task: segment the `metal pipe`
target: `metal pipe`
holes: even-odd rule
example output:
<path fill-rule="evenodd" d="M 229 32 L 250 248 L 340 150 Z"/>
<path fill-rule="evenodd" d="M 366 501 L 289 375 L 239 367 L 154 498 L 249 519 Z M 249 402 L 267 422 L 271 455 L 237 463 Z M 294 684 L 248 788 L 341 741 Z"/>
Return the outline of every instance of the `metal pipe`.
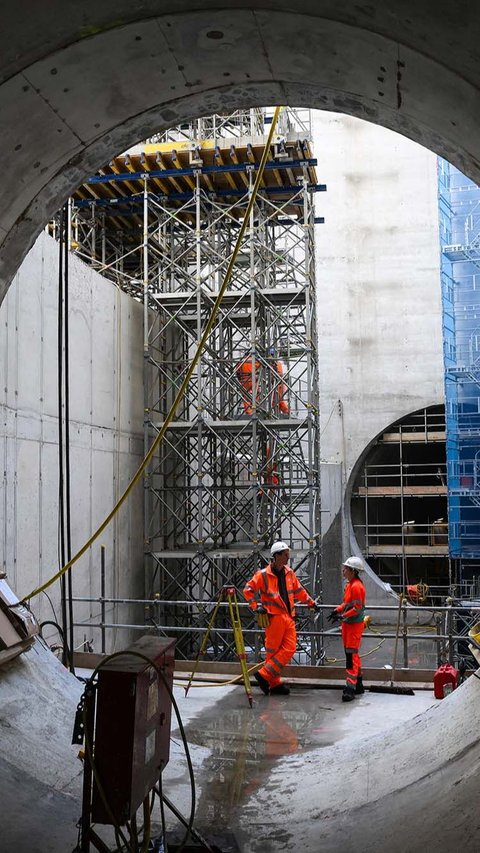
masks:
<path fill-rule="evenodd" d="M 105 623 L 104 628 L 117 628 L 137 630 L 154 630 L 163 632 L 167 635 L 171 633 L 204 633 L 204 626 L 194 627 L 184 627 L 165 625 L 154 625 L 118 623 Z M 314 637 L 341 638 L 339 633 L 333 634 L 328 631 L 314 631 L 306 629 L 297 631 L 298 637 Z M 435 642 L 439 640 L 450 639 L 449 635 L 430 634 L 409 634 L 408 639 Z M 375 642 L 379 639 L 395 639 L 396 634 L 375 632 L 375 635 L 363 635 L 362 642 L 366 640 Z M 101 623 L 78 622 L 73 624 L 77 627 L 87 627 L 95 629 L 102 629 Z M 215 628 L 211 631 L 220 634 L 233 635 L 233 628 Z M 249 628 L 244 630 L 245 635 L 251 634 L 255 635 L 264 633 L 261 629 Z M 456 636 L 452 635 L 451 638 L 453 642 L 465 641 L 465 636 Z"/>
<path fill-rule="evenodd" d="M 101 634 L 101 652 L 105 654 L 106 648 L 106 635 L 105 624 L 106 618 L 105 595 L 105 555 L 106 549 L 104 545 L 100 545 L 101 571 L 101 619 L 102 623 Z"/>
<path fill-rule="evenodd" d="M 147 599 L 121 598 L 111 597 L 113 598 L 105 598 L 106 603 L 143 604 L 148 604 L 169 605 L 173 606 L 182 605 L 189 605 L 187 606 L 199 605 L 203 608 L 210 606 L 215 606 L 216 600 L 197 600 Z M 407 612 L 410 613 L 418 612 L 426 614 L 436 612 L 452 611 L 452 606 L 427 607 L 407 604 Z M 365 611 L 387 611 L 397 612 L 398 605 L 365 605 Z M 480 612 L 480 605 L 454 605 L 453 610 Z M 73 601 L 94 603 L 95 602 L 101 603 L 101 597 L 81 597 L 73 597 Z M 332 604 L 320 604 L 321 609 L 332 610 Z M 299 604 L 295 609 L 305 610 L 309 609 L 307 605 Z M 250 606 L 245 602 L 239 602 L 239 606 L 245 608 Z"/>

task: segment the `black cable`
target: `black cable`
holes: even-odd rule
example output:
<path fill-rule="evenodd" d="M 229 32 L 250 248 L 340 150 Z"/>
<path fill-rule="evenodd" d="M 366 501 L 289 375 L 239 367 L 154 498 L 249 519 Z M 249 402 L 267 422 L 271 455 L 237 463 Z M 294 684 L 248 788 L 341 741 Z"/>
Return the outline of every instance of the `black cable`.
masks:
<path fill-rule="evenodd" d="M 70 474 L 70 396 L 69 373 L 69 237 L 69 225 L 68 206 L 66 203 L 65 207 L 64 272 L 64 298 L 63 302 L 64 316 L 64 350 L 65 384 L 64 394 L 65 418 L 65 506 L 67 562 L 71 560 L 72 556 L 71 533 L 71 497 Z M 66 572 L 68 603 L 69 638 L 69 646 L 71 651 L 70 660 L 70 670 L 75 676 L 75 670 L 73 661 L 74 641 L 74 623 L 73 600 L 72 571 L 71 568 Z"/>
<path fill-rule="evenodd" d="M 177 720 L 185 753 L 189 775 L 191 791 L 191 809 L 185 835 L 177 853 L 182 853 L 189 838 L 195 817 L 196 799 L 194 772 L 183 723 L 177 703 L 172 690 L 164 674 L 155 661 L 140 652 L 132 650 L 128 650 L 120 652 L 116 652 L 103 659 L 94 670 L 87 683 L 92 684 L 100 669 L 112 660 L 122 656 L 133 656 L 143 660 L 155 669 L 157 673 L 162 680 L 173 706 Z M 113 816 L 95 766 L 91 746 L 87 741 L 87 728 L 85 724 L 85 743 L 93 773 L 101 796 L 107 811 Z M 129 845 L 118 823 L 114 819 L 112 822 L 128 849 Z M 84 724 L 86 722 L 84 709 Z"/>
<path fill-rule="evenodd" d="M 55 622 L 56 623 L 58 623 L 58 619 L 55 608 L 53 604 L 52 600 L 48 593 L 44 590 L 43 589 L 43 593 L 47 598 L 50 604 L 53 614 Z"/>
<path fill-rule="evenodd" d="M 95 765 L 93 755 L 93 743 L 90 743 L 88 735 L 88 728 L 85 709 L 84 706 L 82 717 L 83 715 L 85 747 L 88 758 L 99 793 L 111 822 L 115 829 L 115 836 L 119 835 L 128 853 L 136 853 L 132 849 L 129 842 L 123 832 L 121 827 L 116 820 L 111 809 Z M 93 674 L 90 680 L 88 681 L 93 681 Z"/>
<path fill-rule="evenodd" d="M 58 415 L 58 457 L 59 473 L 58 477 L 59 525 L 59 536 L 60 566 L 65 565 L 65 531 L 64 508 L 63 442 L 63 414 L 62 410 L 63 402 L 63 268 L 64 234 L 65 227 L 64 218 L 64 209 L 62 208 L 60 215 L 59 242 L 57 330 L 57 373 Z M 63 575 L 60 580 L 61 594 L 61 608 L 63 637 L 67 637 L 67 606 L 66 583 L 65 577 Z M 62 659 L 64 666 L 68 666 L 66 647 L 65 642 Z"/>
<path fill-rule="evenodd" d="M 56 628 L 60 635 L 63 643 L 65 644 L 65 639 L 62 627 L 58 623 L 57 621 L 49 620 L 43 620 L 39 625 L 40 634 L 42 635 L 42 630 L 45 625 L 50 625 Z"/>
<path fill-rule="evenodd" d="M 158 785 L 159 796 L 160 804 L 161 824 L 162 828 L 162 840 L 164 849 L 164 853 L 168 853 L 165 813 L 163 797 L 162 774 L 160 774 Z"/>

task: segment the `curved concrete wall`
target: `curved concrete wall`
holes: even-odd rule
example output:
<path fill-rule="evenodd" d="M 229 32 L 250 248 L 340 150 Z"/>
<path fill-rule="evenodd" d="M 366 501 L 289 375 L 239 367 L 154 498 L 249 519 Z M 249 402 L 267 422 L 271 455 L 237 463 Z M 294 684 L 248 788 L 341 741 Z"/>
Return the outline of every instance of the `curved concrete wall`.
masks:
<path fill-rule="evenodd" d="M 86 175 L 132 143 L 188 117 L 247 106 L 286 103 L 345 112 L 391 128 L 439 152 L 474 179 L 480 175 L 480 129 L 478 123 L 480 72 L 477 47 L 480 10 L 470 4 L 464 14 L 447 0 L 425 5 L 411 0 L 385 0 L 380 4 L 355 3 L 350 0 L 306 0 L 294 10 L 290 0 L 181 0 L 172 5 L 162 0 L 148 0 L 139 6 L 123 0 L 85 0 L 81 5 L 52 0 L 46 16 L 43 6 L 31 0 L 22 0 L 4 9 L 0 39 L 0 108 L 2 116 L 2 198 L 0 224 L 2 294 L 42 225 Z"/>

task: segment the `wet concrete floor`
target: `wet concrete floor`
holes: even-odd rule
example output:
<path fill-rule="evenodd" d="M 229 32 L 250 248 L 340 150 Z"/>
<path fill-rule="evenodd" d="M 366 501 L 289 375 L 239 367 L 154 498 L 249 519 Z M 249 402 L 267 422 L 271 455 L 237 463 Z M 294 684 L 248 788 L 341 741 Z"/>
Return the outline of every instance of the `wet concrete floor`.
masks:
<path fill-rule="evenodd" d="M 245 803 L 271 786 L 270 774 L 284 758 L 296 754 L 306 764 L 321 760 L 322 749 L 339 743 L 367 737 L 386 731 L 401 722 L 420 714 L 435 702 L 432 691 L 418 691 L 413 697 L 366 693 L 349 704 L 341 703 L 341 691 L 336 689 L 315 689 L 293 686 L 290 696 L 265 697 L 254 687 L 254 704 L 251 709 L 242 686 L 229 687 L 195 687 L 184 697 L 182 688 L 175 688 L 193 761 L 197 791 L 197 803 L 195 825 L 208 839 L 226 853 L 253 849 L 240 826 L 239 816 Z M 189 813 L 190 793 L 183 749 L 177 727 L 172 719 L 171 760 L 164 774 L 164 792 L 185 815 Z M 301 786 L 301 771 L 297 782 Z"/>

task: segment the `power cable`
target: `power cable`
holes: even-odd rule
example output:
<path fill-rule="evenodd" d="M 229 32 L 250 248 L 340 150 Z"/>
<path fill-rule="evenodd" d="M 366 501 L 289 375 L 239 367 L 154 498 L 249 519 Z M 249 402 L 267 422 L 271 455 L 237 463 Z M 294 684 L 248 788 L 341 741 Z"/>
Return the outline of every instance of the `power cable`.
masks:
<path fill-rule="evenodd" d="M 64 507 L 63 434 L 63 272 L 64 250 L 65 210 L 63 206 L 60 213 L 59 238 L 58 284 L 57 319 L 57 397 L 58 419 L 58 536 L 59 562 L 62 567 L 65 563 L 65 530 Z M 62 630 L 64 642 L 62 660 L 64 666 L 68 666 L 66 637 L 68 628 L 67 615 L 67 604 L 66 579 L 62 575 L 61 582 L 61 600 Z"/>
<path fill-rule="evenodd" d="M 213 305 L 212 310 L 191 362 L 171 407 L 155 440 L 129 484 L 115 505 L 97 529 L 86 542 L 61 569 L 45 582 L 34 589 L 21 600 L 19 604 L 25 605 L 29 600 L 42 592 L 63 576 L 83 555 L 103 532 L 130 494 L 140 479 L 163 439 L 182 399 L 204 349 L 216 320 L 224 295 L 230 282 L 237 256 L 240 250 L 242 241 L 249 224 L 250 216 L 259 189 L 275 131 L 281 107 L 276 107 L 270 128 L 268 137 L 256 175 L 254 186 L 240 227 L 234 249 L 230 258 L 222 285 Z"/>
<path fill-rule="evenodd" d="M 131 656 L 136 657 L 144 661 L 154 668 L 158 675 L 162 680 L 175 712 L 186 758 L 191 790 L 191 807 L 185 835 L 177 853 L 182 853 L 190 836 L 194 821 L 196 804 L 196 794 L 193 767 L 182 718 L 173 692 L 162 670 L 153 659 L 135 650 L 127 650 L 120 652 L 115 652 L 103 659 L 94 670 L 86 684 L 92 686 L 97 674 L 106 664 L 119 657 L 126 657 Z M 85 747 L 99 793 L 112 824 L 120 837 L 123 844 L 128 853 L 135 853 L 122 830 L 121 826 L 115 818 L 111 809 L 95 763 L 93 746 L 88 737 L 88 729 L 85 706 L 83 706 L 82 714 L 85 736 Z"/>
<path fill-rule="evenodd" d="M 58 623 L 58 619 L 56 611 L 51 598 L 47 592 L 43 590 L 43 594 L 45 595 L 49 602 L 52 610 L 55 622 L 56 623 Z"/>
<path fill-rule="evenodd" d="M 162 775 L 160 774 L 158 786 L 158 793 L 160 804 L 161 823 L 162 829 L 162 837 L 164 849 L 164 853 L 168 853 L 167 839 L 166 832 L 166 824 L 164 804 L 163 796 Z"/>
<path fill-rule="evenodd" d="M 69 356 L 69 259 L 70 215 L 68 204 L 65 204 L 65 238 L 63 242 L 64 248 L 64 297 L 63 302 L 64 320 L 64 393 L 65 441 L 65 511 L 66 533 L 66 546 L 67 560 L 71 560 L 72 555 L 71 534 L 71 480 L 70 475 L 71 471 L 70 460 L 70 379 Z M 74 622 L 72 577 L 71 568 L 66 572 L 67 584 L 69 634 L 69 646 L 72 653 L 69 664 L 71 673 L 75 675 L 75 671 L 73 659 L 74 639 Z"/>
<path fill-rule="evenodd" d="M 65 636 L 61 625 L 59 625 L 57 621 L 49 620 L 45 620 L 39 624 L 40 635 L 43 639 L 43 628 L 48 625 L 55 627 L 59 634 L 62 642 L 62 652 L 68 660 L 71 660 L 72 655 Z M 53 650 L 51 646 L 51 650 Z"/>

